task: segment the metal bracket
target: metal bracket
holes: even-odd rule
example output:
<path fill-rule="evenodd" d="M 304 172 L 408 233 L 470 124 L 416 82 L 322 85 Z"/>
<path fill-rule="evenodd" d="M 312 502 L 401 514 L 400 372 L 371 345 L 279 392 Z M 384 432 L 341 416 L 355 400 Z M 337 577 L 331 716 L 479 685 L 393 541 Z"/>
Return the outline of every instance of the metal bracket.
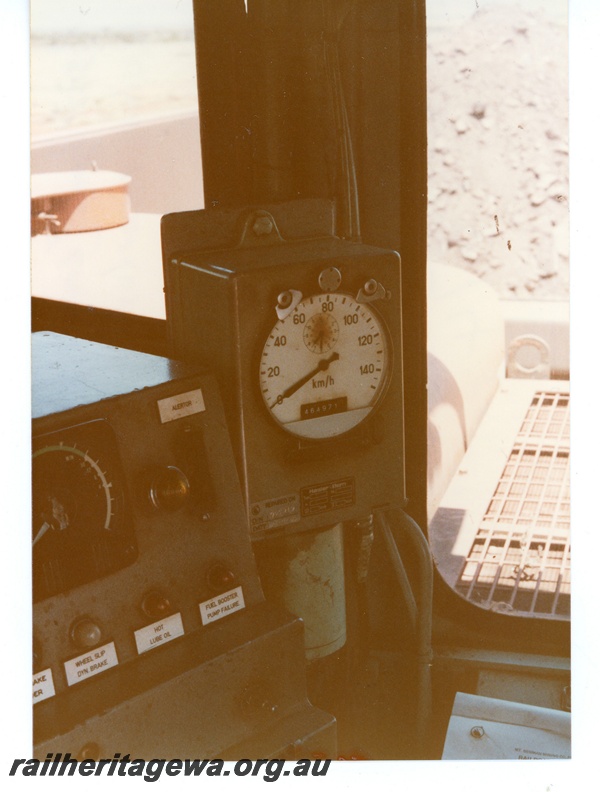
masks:
<path fill-rule="evenodd" d="M 532 334 L 526 334 L 518 337 L 510 343 L 507 353 L 507 377 L 512 378 L 551 379 L 551 369 L 549 361 L 550 350 L 546 341 L 540 337 Z M 523 350 L 527 350 L 525 357 L 533 355 L 536 359 L 532 365 L 528 365 L 522 362 Z"/>

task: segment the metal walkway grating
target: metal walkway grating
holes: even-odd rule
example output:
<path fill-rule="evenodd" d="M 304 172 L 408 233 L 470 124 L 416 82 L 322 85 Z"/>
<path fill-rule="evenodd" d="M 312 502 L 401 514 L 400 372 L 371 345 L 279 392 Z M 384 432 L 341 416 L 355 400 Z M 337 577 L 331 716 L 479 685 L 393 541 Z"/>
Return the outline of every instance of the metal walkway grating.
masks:
<path fill-rule="evenodd" d="M 534 395 L 494 494 L 480 525 L 455 587 L 465 598 L 490 609 L 526 615 L 568 619 L 570 614 L 570 501 L 569 478 L 569 394 L 539 392 Z"/>

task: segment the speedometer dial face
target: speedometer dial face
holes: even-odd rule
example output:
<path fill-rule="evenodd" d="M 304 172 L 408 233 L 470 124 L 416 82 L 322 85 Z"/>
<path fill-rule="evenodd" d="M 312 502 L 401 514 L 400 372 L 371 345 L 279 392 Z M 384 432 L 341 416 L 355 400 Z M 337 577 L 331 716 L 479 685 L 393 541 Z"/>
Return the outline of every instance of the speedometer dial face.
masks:
<path fill-rule="evenodd" d="M 123 477 L 115 434 L 105 420 L 95 420 L 34 438 L 32 460 L 32 577 L 34 602 L 59 594 L 118 570 L 134 560 L 136 552 L 135 539 L 129 511 L 125 504 Z"/>
<path fill-rule="evenodd" d="M 323 439 L 343 434 L 361 423 L 376 406 L 386 385 L 390 366 L 390 351 L 384 324 L 368 303 L 359 303 L 348 294 L 316 294 L 304 299 L 283 319 L 277 322 L 265 343 L 260 363 L 260 387 L 265 404 L 275 421 L 288 431 L 302 438 Z"/>

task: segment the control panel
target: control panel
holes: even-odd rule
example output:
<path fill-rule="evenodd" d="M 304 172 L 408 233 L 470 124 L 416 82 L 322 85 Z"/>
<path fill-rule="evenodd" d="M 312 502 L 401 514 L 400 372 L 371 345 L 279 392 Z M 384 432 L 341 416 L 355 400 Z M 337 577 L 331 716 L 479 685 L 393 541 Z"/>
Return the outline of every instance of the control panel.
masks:
<path fill-rule="evenodd" d="M 37 755 L 60 751 L 84 758 L 130 753 L 142 759 L 158 755 L 215 757 L 235 753 L 237 744 L 264 756 L 285 753 L 294 744 L 304 750 L 314 735 L 314 751 L 334 752 L 335 724 L 332 717 L 308 705 L 305 691 L 302 622 L 264 601 L 247 530 L 240 487 L 218 388 L 214 378 L 174 361 L 50 333 L 33 335 L 33 504 L 32 527 L 34 663 L 33 673 L 34 739 Z M 303 711 L 301 720 L 289 712 Z"/>

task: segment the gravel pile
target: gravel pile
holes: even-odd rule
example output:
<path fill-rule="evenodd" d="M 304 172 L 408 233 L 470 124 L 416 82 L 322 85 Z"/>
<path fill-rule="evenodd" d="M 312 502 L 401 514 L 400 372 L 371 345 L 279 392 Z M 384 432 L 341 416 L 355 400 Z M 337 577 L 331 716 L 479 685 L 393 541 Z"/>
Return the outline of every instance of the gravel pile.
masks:
<path fill-rule="evenodd" d="M 535 11 L 515 7 L 498 6 L 481 8 L 460 28 L 431 30 L 428 41 L 429 53 L 429 261 L 455 265 L 471 271 L 489 283 L 502 298 L 568 299 L 568 77 L 567 26 L 544 14 L 543 6 Z"/>

